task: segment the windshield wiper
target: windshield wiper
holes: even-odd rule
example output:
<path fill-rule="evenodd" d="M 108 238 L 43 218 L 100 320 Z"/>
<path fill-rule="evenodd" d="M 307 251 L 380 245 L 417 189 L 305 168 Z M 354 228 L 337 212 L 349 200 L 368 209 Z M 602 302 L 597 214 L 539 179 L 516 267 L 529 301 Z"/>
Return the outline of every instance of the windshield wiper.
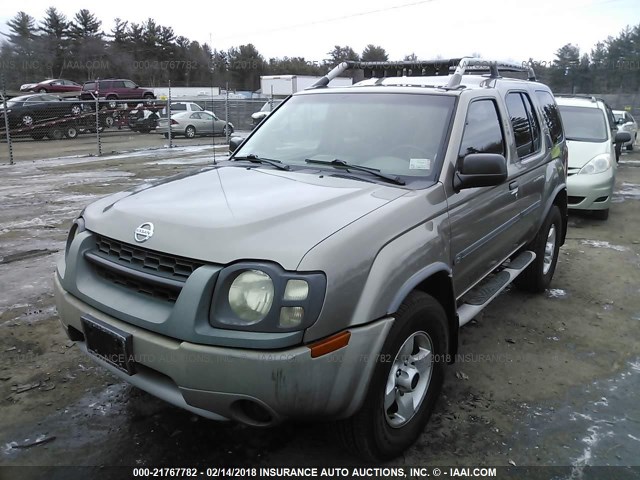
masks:
<path fill-rule="evenodd" d="M 247 154 L 249 155 L 236 157 L 230 160 L 237 161 L 248 161 L 253 163 L 266 164 L 270 165 L 278 169 L 287 171 L 291 169 L 290 165 L 284 164 L 278 160 L 269 159 L 260 157 L 254 154 Z"/>
<path fill-rule="evenodd" d="M 377 177 L 398 185 L 405 185 L 405 181 L 396 176 L 385 174 L 374 168 L 351 164 L 343 160 L 337 159 L 330 161 L 310 159 L 305 159 L 305 163 L 327 165 L 337 168 L 342 168 L 347 171 L 351 170 L 367 172 Z"/>

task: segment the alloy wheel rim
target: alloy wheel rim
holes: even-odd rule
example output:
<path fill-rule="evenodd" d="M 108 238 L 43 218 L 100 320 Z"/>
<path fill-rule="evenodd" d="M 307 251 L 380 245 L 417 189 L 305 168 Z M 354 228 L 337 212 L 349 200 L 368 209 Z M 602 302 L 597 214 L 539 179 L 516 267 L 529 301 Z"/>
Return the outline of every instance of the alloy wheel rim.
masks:
<path fill-rule="evenodd" d="M 550 228 L 545 246 L 543 262 L 543 274 L 546 275 L 551 268 L 553 261 L 555 251 L 556 237 L 556 230 L 555 225 L 552 224 Z"/>
<path fill-rule="evenodd" d="M 404 426 L 415 416 L 426 396 L 432 375 L 433 365 L 433 344 L 427 333 L 423 331 L 419 331 L 412 334 L 401 346 L 392 364 L 385 387 L 383 407 L 387 424 L 393 428 L 399 428 Z"/>

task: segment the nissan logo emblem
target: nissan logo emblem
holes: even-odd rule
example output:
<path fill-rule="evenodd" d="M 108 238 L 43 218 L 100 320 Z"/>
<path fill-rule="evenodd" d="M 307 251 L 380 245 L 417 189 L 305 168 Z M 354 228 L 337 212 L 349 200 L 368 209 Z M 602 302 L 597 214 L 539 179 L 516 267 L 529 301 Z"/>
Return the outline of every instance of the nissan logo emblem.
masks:
<path fill-rule="evenodd" d="M 154 227 L 153 223 L 149 222 L 145 222 L 135 229 L 134 236 L 135 242 L 142 243 L 146 241 L 151 238 L 154 232 Z"/>

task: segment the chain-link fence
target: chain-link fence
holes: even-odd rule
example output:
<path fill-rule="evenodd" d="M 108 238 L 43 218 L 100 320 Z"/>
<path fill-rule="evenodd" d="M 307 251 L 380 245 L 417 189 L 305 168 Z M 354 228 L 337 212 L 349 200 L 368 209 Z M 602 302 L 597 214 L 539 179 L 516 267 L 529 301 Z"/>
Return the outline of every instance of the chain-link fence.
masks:
<path fill-rule="evenodd" d="M 233 98 L 234 94 L 186 96 L 182 87 L 179 96 L 172 97 L 172 88 L 162 89 L 162 95 L 151 95 L 146 89 L 143 94 L 109 93 L 97 96 L 94 91 L 58 92 L 17 92 L 3 89 L 0 119 L 0 163 L 71 156 L 100 156 L 130 151 L 193 145 L 225 145 L 231 136 L 244 136 L 278 103 L 268 98 L 255 99 Z M 262 110 L 255 120 L 251 115 Z"/>

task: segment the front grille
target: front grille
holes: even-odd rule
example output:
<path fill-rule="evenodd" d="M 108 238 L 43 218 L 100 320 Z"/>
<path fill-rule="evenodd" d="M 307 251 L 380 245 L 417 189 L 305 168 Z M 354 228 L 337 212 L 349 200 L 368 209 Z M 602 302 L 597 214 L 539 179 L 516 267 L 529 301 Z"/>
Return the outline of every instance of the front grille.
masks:
<path fill-rule="evenodd" d="M 170 255 L 149 250 L 102 236 L 98 235 L 96 239 L 97 253 L 104 258 L 129 267 L 166 277 L 184 281 L 198 268 L 204 265 L 204 263 L 182 257 Z"/>
<path fill-rule="evenodd" d="M 96 273 L 108 281 L 145 295 L 171 302 L 175 302 L 189 276 L 204 263 L 199 261 L 149 250 L 96 234 L 96 249 L 85 252 L 85 257 Z"/>
<path fill-rule="evenodd" d="M 175 303 L 180 293 L 181 288 L 168 286 L 164 286 L 145 281 L 108 268 L 102 265 L 92 264 L 95 272 L 104 279 L 114 284 L 122 286 L 139 293 L 170 302 Z"/>

